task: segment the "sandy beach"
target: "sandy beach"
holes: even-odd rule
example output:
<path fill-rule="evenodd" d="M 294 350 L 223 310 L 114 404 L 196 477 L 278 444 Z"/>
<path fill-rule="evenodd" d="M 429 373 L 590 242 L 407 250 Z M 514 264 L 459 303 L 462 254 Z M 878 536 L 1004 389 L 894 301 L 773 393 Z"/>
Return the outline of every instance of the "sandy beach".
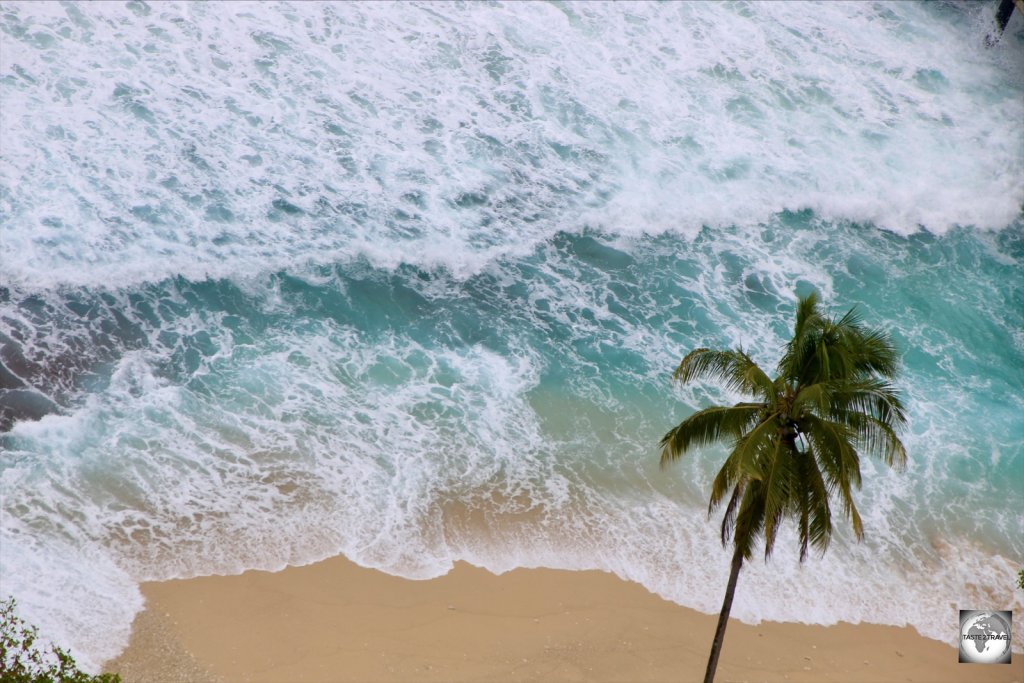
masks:
<path fill-rule="evenodd" d="M 520 568 L 500 576 L 460 563 L 448 575 L 428 581 L 410 581 L 358 566 L 340 557 L 314 564 L 275 572 L 258 572 L 144 584 L 147 608 L 136 620 L 129 649 L 105 668 L 121 673 L 125 683 L 193 681 L 197 683 L 446 681 L 501 682 L 524 681 L 701 681 L 716 619 L 666 601 L 609 573 Z M 716 681 L 859 682 L 1023 681 L 1024 665 L 990 666 L 958 664 L 955 648 L 919 635 L 913 628 L 841 624 L 829 627 L 768 623 L 753 626 L 734 621 L 729 626 Z"/>

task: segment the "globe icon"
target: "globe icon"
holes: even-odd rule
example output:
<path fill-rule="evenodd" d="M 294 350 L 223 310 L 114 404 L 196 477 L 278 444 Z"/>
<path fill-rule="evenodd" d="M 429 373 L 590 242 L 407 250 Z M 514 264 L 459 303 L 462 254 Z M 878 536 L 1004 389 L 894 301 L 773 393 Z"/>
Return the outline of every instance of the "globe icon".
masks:
<path fill-rule="evenodd" d="M 977 663 L 996 663 L 1004 660 L 1009 653 L 1011 645 L 1010 640 L 1010 626 L 1006 619 L 998 613 L 990 612 L 978 612 L 971 615 L 962 622 L 960 633 L 961 638 L 960 649 L 962 657 L 967 661 Z"/>

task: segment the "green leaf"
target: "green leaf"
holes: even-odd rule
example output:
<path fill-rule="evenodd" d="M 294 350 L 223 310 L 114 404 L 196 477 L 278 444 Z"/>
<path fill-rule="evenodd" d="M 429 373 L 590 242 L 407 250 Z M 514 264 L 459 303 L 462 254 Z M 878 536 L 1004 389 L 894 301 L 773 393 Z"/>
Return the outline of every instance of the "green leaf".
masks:
<path fill-rule="evenodd" d="M 778 364 L 778 376 L 771 380 L 742 349 L 723 351 L 701 348 L 688 353 L 672 375 L 676 381 L 710 380 L 751 396 L 755 400 L 730 406 L 714 406 L 698 411 L 669 431 L 661 441 L 661 465 L 668 464 L 690 450 L 723 441 L 732 447 L 713 480 L 708 508 L 709 516 L 726 500 L 721 529 L 723 545 L 731 539 L 738 552 L 749 560 L 755 544 L 763 534 L 766 559 L 770 556 L 781 525 L 790 517 L 797 526 L 802 562 L 811 548 L 825 553 L 833 533 L 832 502 L 837 499 L 858 540 L 864 533 L 864 525 L 852 493 L 862 485 L 860 462 L 863 453 L 899 470 L 906 466 L 908 454 L 897 433 L 907 425 L 907 413 L 893 381 L 899 371 L 899 354 L 888 333 L 865 325 L 861 312 L 854 306 L 837 319 L 824 316 L 816 293 L 798 300 L 793 334 Z"/>
<path fill-rule="evenodd" d="M 680 457 L 692 447 L 706 446 L 721 440 L 734 441 L 742 437 L 757 418 L 759 412 L 764 408 L 764 404 L 740 403 L 730 407 L 712 407 L 694 413 L 668 432 L 660 441 L 662 466 Z"/>

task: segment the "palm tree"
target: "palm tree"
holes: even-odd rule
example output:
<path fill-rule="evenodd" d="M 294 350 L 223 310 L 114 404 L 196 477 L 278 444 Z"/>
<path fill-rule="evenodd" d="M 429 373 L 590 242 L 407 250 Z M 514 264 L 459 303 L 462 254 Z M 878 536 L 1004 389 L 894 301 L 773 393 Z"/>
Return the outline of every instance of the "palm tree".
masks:
<path fill-rule="evenodd" d="M 833 533 L 832 502 L 837 498 L 859 541 L 865 532 L 851 491 L 861 486 L 860 455 L 879 457 L 890 467 L 904 468 L 907 454 L 896 432 L 906 424 L 906 413 L 892 381 L 898 370 L 898 353 L 886 332 L 866 328 L 854 308 L 839 319 L 823 316 L 816 293 L 799 300 L 793 337 L 786 346 L 773 380 L 741 349 L 721 351 L 702 348 L 689 352 L 672 375 L 680 384 L 700 379 L 715 380 L 730 388 L 753 396 L 753 401 L 706 408 L 690 415 L 661 439 L 662 467 L 694 448 L 725 441 L 731 449 L 713 482 L 708 515 L 726 501 L 720 534 L 724 547 L 732 537 L 734 548 L 729 579 L 705 675 L 705 683 L 713 681 L 738 578 L 744 560 L 751 560 L 758 537 L 764 535 L 766 561 L 770 557 L 781 521 L 787 517 L 795 520 L 799 537 L 801 562 L 807 557 L 809 546 L 824 554 Z"/>

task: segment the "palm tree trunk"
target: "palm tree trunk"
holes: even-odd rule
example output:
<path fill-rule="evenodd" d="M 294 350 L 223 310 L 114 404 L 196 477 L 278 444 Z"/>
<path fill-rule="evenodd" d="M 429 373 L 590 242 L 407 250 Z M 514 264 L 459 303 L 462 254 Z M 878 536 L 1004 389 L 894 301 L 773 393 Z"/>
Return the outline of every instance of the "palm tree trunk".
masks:
<path fill-rule="evenodd" d="M 720 652 L 724 641 L 724 637 L 733 600 L 738 577 L 743 561 L 743 554 L 737 545 L 732 560 L 731 569 L 726 591 L 707 666 L 704 683 L 713 683 Z"/>

